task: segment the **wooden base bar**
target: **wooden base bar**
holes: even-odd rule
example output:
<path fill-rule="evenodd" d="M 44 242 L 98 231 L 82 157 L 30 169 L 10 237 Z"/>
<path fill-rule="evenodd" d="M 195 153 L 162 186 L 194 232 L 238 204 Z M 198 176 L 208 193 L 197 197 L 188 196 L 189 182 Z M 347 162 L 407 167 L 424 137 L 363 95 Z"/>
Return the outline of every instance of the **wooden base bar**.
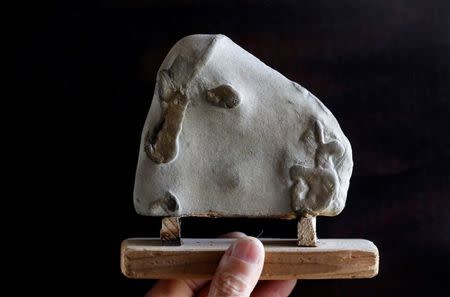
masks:
<path fill-rule="evenodd" d="M 264 245 L 266 253 L 264 267 L 261 278 L 266 280 L 273 279 L 335 279 L 358 278 L 370 278 L 377 275 L 379 259 L 377 247 L 370 241 L 362 239 L 320 239 L 315 247 L 297 247 L 297 239 L 261 239 Z M 197 239 L 183 238 L 182 246 L 164 246 L 159 238 L 150 238 L 146 239 L 128 239 L 122 242 L 121 253 L 121 265 L 122 273 L 129 278 L 144 279 L 175 279 L 188 278 L 211 279 L 222 255 L 235 239 Z"/>

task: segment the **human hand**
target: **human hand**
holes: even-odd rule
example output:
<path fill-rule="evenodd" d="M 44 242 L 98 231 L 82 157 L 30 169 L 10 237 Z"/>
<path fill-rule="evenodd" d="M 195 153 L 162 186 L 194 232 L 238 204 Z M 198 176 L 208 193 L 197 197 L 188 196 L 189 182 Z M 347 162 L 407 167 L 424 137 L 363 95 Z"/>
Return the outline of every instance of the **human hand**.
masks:
<path fill-rule="evenodd" d="M 296 284 L 296 280 L 282 280 L 262 281 L 258 282 L 263 267 L 264 259 L 264 249 L 262 243 L 257 239 L 253 237 L 249 237 L 242 233 L 238 232 L 234 232 L 226 235 L 224 237 L 238 238 L 228 249 L 223 256 L 218 266 L 212 281 L 191 279 L 173 280 L 159 280 L 152 289 L 147 293 L 146 297 L 237 297 L 264 297 L 274 296 L 283 297 L 288 296 Z"/>

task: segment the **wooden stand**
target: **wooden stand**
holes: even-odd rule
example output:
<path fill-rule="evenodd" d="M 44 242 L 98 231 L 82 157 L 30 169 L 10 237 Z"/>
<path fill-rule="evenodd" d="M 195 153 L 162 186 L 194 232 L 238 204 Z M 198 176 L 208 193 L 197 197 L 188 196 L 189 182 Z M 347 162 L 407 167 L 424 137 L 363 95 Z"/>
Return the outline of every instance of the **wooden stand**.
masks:
<path fill-rule="evenodd" d="M 379 259 L 377 247 L 370 241 L 362 239 L 321 239 L 316 243 L 317 247 L 298 247 L 296 239 L 262 239 L 266 252 L 264 268 L 260 279 L 331 279 L 354 278 L 370 278 L 377 275 Z M 179 246 L 167 246 L 162 244 L 160 238 L 150 238 L 148 239 L 129 239 L 122 242 L 121 253 L 121 268 L 124 275 L 130 278 L 147 279 L 169 279 L 192 278 L 211 279 L 222 255 L 235 239 L 183 239 L 183 244 Z"/>
<path fill-rule="evenodd" d="M 309 247 L 315 247 L 317 244 L 316 221 L 316 217 L 300 217 L 297 226 L 297 242 L 298 246 Z M 181 245 L 181 217 L 162 217 L 162 223 L 160 231 L 160 238 L 163 245 Z"/>
<path fill-rule="evenodd" d="M 316 223 L 316 217 L 301 217 L 298 222 L 297 227 L 297 237 L 298 242 L 297 242 L 299 246 L 309 247 L 313 247 L 317 246 L 317 242 Z"/>
<path fill-rule="evenodd" d="M 181 225 L 180 218 L 178 217 L 166 217 L 162 219 L 162 226 L 160 230 L 160 238 L 163 245 L 181 245 Z"/>

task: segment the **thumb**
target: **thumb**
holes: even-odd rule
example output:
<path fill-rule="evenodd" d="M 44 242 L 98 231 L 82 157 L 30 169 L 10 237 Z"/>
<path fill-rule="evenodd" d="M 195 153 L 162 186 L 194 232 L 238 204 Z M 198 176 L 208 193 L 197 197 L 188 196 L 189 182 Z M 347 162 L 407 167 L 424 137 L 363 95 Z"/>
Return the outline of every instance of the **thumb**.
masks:
<path fill-rule="evenodd" d="M 208 297 L 248 297 L 253 290 L 261 274 L 264 262 L 264 248 L 261 242 L 257 239 L 253 237 L 245 237 L 238 240 L 226 251 L 219 264 L 212 281 Z"/>

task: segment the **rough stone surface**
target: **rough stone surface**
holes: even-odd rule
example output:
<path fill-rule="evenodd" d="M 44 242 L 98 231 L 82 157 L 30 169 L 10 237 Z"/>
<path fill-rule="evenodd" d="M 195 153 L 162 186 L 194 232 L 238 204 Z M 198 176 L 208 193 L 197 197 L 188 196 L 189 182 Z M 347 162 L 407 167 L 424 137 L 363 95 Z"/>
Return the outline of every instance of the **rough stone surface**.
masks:
<path fill-rule="evenodd" d="M 159 70 L 152 104 L 143 129 L 134 192 L 135 208 L 139 214 L 154 216 L 231 216 L 293 218 L 299 216 L 336 215 L 344 208 L 353 164 L 351 146 L 331 112 L 313 95 L 300 85 L 291 81 L 222 35 L 193 35 L 184 38 L 175 44 L 166 57 Z"/>

